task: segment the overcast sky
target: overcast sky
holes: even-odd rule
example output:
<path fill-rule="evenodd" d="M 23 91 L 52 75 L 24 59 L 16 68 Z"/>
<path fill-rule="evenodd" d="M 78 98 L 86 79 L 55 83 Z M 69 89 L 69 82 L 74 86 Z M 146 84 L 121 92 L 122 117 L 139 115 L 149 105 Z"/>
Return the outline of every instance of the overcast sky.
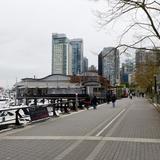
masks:
<path fill-rule="evenodd" d="M 51 37 L 52 33 L 65 33 L 69 39 L 76 38 L 82 38 L 84 42 L 84 56 L 89 58 L 89 65 L 97 65 L 97 55 L 104 47 L 115 46 L 116 44 L 116 40 L 117 30 L 109 28 L 105 30 L 98 31 L 98 28 L 96 22 L 96 18 L 93 12 L 104 7 L 104 1 L 97 2 L 93 2 L 88 0 L 0 0 L 0 86 L 11 87 L 16 82 L 16 78 L 19 82 L 21 78 L 30 77 L 36 76 L 36 78 L 41 78 L 50 74 L 51 74 Z"/>

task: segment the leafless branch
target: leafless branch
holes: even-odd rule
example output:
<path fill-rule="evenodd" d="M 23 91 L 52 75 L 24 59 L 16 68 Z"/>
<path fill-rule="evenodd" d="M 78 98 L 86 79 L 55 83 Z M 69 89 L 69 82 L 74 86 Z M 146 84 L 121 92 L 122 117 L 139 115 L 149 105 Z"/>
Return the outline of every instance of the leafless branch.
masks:
<path fill-rule="evenodd" d="M 160 9 L 159 8 L 151 7 L 147 7 L 146 5 L 146 8 L 151 10 L 155 10 L 159 12 L 160 12 Z"/>
<path fill-rule="evenodd" d="M 114 0 L 110 1 L 108 0 L 112 7 L 111 9 L 104 12 L 103 13 L 99 12 L 100 21 L 99 24 L 101 27 L 105 27 L 106 25 L 111 24 L 122 17 L 127 16 L 131 16 L 135 18 L 130 23 L 130 25 L 128 26 L 123 30 L 120 38 L 118 47 L 123 48 L 122 52 L 126 52 L 128 48 L 139 49 L 139 47 L 137 47 L 138 44 L 143 42 L 144 41 L 149 40 L 151 44 L 155 47 L 154 38 L 156 38 L 160 43 L 160 31 L 159 33 L 160 25 L 159 15 L 160 9 L 160 5 L 159 0 L 152 0 L 154 1 L 148 0 Z M 124 39 L 129 32 L 133 30 L 134 29 L 140 29 L 143 31 L 138 33 L 142 37 L 131 44 L 121 44 L 123 39 Z M 144 14 L 144 18 L 143 21 L 138 17 L 142 17 Z M 141 35 L 142 33 L 146 35 Z M 149 49 L 147 50 L 151 50 L 153 49 Z"/>
<path fill-rule="evenodd" d="M 156 27 L 152 18 L 147 9 L 143 6 L 142 7 L 142 8 L 146 14 L 151 24 L 153 30 L 159 39 L 160 39 L 160 35 L 156 28 Z"/>
<path fill-rule="evenodd" d="M 121 37 L 119 41 L 120 44 L 122 40 L 125 35 L 133 28 L 137 26 L 139 26 L 144 29 L 150 32 L 152 31 L 148 29 L 143 26 L 152 26 L 150 24 L 144 23 L 135 22 L 135 23 L 130 25 L 129 27 L 128 25 L 122 34 Z M 153 31 L 152 34 L 154 34 Z"/>

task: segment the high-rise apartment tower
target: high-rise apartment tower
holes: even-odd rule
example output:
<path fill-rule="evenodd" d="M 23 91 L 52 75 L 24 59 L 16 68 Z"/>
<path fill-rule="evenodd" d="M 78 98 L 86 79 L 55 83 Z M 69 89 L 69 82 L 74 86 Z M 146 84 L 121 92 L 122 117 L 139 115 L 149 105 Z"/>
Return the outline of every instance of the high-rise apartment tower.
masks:
<path fill-rule="evenodd" d="M 71 47 L 69 39 L 67 38 L 65 34 L 52 34 L 52 74 L 59 74 L 72 75 L 72 47 Z"/>
<path fill-rule="evenodd" d="M 72 47 L 72 73 L 76 75 L 82 73 L 83 67 L 83 43 L 82 39 L 74 39 L 70 40 L 70 43 Z"/>
<path fill-rule="evenodd" d="M 111 85 L 116 86 L 114 85 L 119 84 L 120 80 L 120 69 L 119 50 L 113 47 L 106 47 L 108 48 L 104 48 L 101 52 L 98 57 L 98 71 L 99 75 L 101 75 L 106 78 L 110 81 Z"/>

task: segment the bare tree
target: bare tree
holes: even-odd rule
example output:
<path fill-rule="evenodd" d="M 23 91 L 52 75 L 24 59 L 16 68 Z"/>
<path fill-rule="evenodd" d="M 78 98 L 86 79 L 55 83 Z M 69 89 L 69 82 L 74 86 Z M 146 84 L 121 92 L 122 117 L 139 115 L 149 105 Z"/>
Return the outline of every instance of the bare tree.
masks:
<path fill-rule="evenodd" d="M 97 15 L 99 19 L 98 24 L 102 27 L 115 23 L 115 21 L 121 20 L 123 24 L 122 20 L 127 18 L 128 24 L 124 30 L 122 32 L 117 47 L 119 47 L 123 48 L 123 52 L 126 52 L 128 48 L 135 48 L 133 49 L 144 48 L 139 44 L 147 43 L 147 45 L 151 47 L 150 48 L 146 48 L 146 50 L 152 50 L 152 47 L 156 48 L 156 46 L 160 46 L 160 4 L 159 0 L 106 0 L 107 3 L 108 1 L 108 6 L 105 11 L 97 11 Z M 128 43 L 126 41 L 127 35 L 128 37 L 129 32 L 133 32 L 134 31 L 136 35 L 136 39 L 132 42 Z"/>

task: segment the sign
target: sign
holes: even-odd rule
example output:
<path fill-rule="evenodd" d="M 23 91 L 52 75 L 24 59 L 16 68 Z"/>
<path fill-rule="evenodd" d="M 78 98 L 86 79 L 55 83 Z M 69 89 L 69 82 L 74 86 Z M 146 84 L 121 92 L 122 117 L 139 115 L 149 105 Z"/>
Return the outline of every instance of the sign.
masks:
<path fill-rule="evenodd" d="M 33 107 L 29 108 L 29 110 L 30 116 L 32 121 L 43 119 L 49 117 L 48 111 L 46 107 L 38 106 Z"/>

